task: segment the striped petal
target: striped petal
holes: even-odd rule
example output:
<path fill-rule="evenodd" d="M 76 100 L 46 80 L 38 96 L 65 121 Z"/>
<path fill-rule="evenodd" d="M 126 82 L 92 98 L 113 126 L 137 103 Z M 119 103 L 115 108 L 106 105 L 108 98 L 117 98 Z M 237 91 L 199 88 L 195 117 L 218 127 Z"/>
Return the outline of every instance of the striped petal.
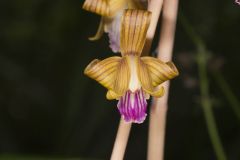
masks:
<path fill-rule="evenodd" d="M 164 89 L 163 87 L 157 88 L 152 85 L 152 82 L 151 73 L 149 72 L 147 64 L 146 64 L 139 58 L 137 62 L 137 69 L 139 80 L 144 91 L 149 94 L 155 97 L 160 97 L 164 95 Z"/>
<path fill-rule="evenodd" d="M 128 55 L 136 55 L 140 56 L 141 53 L 145 42 L 146 37 L 146 33 L 148 29 L 150 22 L 151 12 L 146 11 L 142 10 L 133 10 L 129 9 L 124 12 L 122 22 L 121 28 L 120 45 L 121 52 L 123 56 Z"/>
<path fill-rule="evenodd" d="M 120 10 L 124 8 L 127 4 L 127 0 L 85 0 L 84 4 L 83 5 L 83 9 L 84 9 L 91 12 L 98 14 L 102 16 L 108 17 L 112 17 Z"/>
<path fill-rule="evenodd" d="M 101 61 L 96 59 L 91 62 L 86 68 L 84 72 L 86 75 L 95 80 L 109 90 L 107 94 L 107 98 L 110 99 L 116 99 L 121 96 L 127 91 L 130 77 L 130 73 L 129 68 L 127 62 L 125 58 L 118 57 L 114 56 L 116 57 L 111 57 L 103 60 Z"/>
<path fill-rule="evenodd" d="M 110 12 L 108 4 L 108 0 L 85 0 L 84 4 L 83 5 L 83 9 L 87 10 L 87 11 L 91 12 L 104 16 L 109 16 L 110 14 Z"/>
<path fill-rule="evenodd" d="M 162 97 L 164 95 L 165 91 L 163 86 L 158 87 L 160 88 L 155 88 L 154 91 L 148 92 L 151 96 L 156 97 Z"/>
<path fill-rule="evenodd" d="M 106 88 L 110 90 L 113 89 L 117 73 L 118 67 L 121 61 L 121 57 L 118 57 L 114 56 L 116 57 L 111 57 L 103 60 L 101 61 L 97 59 L 93 60 L 86 68 L 84 72 L 84 74 L 95 80 L 105 87 Z"/>
<path fill-rule="evenodd" d="M 142 87 L 147 93 L 152 92 L 154 88 L 153 87 L 151 83 L 151 78 L 146 64 L 141 61 L 140 57 L 138 57 L 137 64 L 137 71 L 138 77 Z"/>
<path fill-rule="evenodd" d="M 160 97 L 164 95 L 164 89 L 163 87 L 159 87 L 159 88 L 152 85 L 152 80 L 151 73 L 148 68 L 148 65 L 144 63 L 141 59 L 140 57 L 137 62 L 137 69 L 139 80 L 144 91 L 152 96 L 156 97 Z"/>
<path fill-rule="evenodd" d="M 127 2 L 130 0 L 109 0 L 108 4 L 109 6 L 110 15 L 109 15 L 110 17 L 115 16 L 118 11 L 122 10 L 127 7 Z"/>
<path fill-rule="evenodd" d="M 128 63 L 125 57 L 123 58 L 122 58 L 118 66 L 116 73 L 116 78 L 114 83 L 113 90 L 117 95 L 121 95 L 122 96 L 128 89 L 130 77 L 130 70 L 128 64 Z"/>
<path fill-rule="evenodd" d="M 141 59 L 147 67 L 149 71 L 149 74 L 151 78 L 151 83 L 153 87 L 157 86 L 166 81 L 172 79 L 177 76 L 179 75 L 179 73 L 176 67 L 173 62 L 163 62 L 160 60 L 156 58 L 150 57 L 142 57 Z"/>
<path fill-rule="evenodd" d="M 120 99 L 118 98 L 122 96 L 117 94 L 112 90 L 109 90 L 106 95 L 106 98 L 109 100 L 118 99 Z"/>

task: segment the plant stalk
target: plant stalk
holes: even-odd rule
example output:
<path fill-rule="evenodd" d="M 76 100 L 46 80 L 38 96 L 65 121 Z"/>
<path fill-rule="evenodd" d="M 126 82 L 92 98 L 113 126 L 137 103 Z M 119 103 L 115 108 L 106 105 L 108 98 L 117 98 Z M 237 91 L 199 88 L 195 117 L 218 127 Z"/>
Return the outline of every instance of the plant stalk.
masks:
<path fill-rule="evenodd" d="M 231 89 L 229 85 L 226 81 L 222 75 L 219 71 L 214 71 L 213 74 L 213 76 L 218 85 L 222 91 L 224 95 L 230 104 L 230 106 L 239 120 L 240 120 L 240 103 L 238 99 L 234 94 Z"/>
<path fill-rule="evenodd" d="M 198 50 L 197 60 L 199 71 L 200 84 L 201 100 L 202 105 L 203 109 L 204 115 L 206 122 L 210 138 L 218 160 L 225 160 L 227 159 L 225 155 L 224 151 L 218 132 L 216 124 L 214 117 L 213 108 L 212 110 L 212 105 L 209 94 L 209 86 L 207 74 L 207 51 L 203 48 L 199 48 Z"/>
<path fill-rule="evenodd" d="M 149 53 L 151 49 L 152 42 L 154 37 L 158 22 L 162 8 L 163 0 L 149 0 L 148 7 L 148 11 L 152 12 L 151 20 L 148 31 L 147 32 L 145 44 L 142 52 L 142 56 L 146 56 L 150 54 Z"/>
<path fill-rule="evenodd" d="M 115 142 L 114 143 L 113 152 L 112 150 L 111 160 L 123 160 L 124 156 L 124 155 L 128 141 L 129 133 L 130 135 L 131 125 L 133 124 L 129 123 L 126 123 L 122 117 L 120 120 L 120 121 L 118 130 Z"/>
<path fill-rule="evenodd" d="M 170 85 L 169 81 L 168 81 L 163 84 L 163 85 L 165 89 L 165 94 L 163 97 L 159 98 L 153 98 L 153 102 L 151 107 L 150 114 L 149 134 L 148 141 L 148 152 L 147 159 L 150 160 L 163 160 L 164 156 L 164 149 L 165 129 L 167 112 L 168 104 L 168 99 L 169 85 Z M 174 41 L 176 23 L 178 7 L 178 0 L 165 0 L 163 3 L 163 17 L 160 35 L 160 40 L 158 46 L 158 58 L 164 61 L 171 61 L 172 57 L 172 53 Z"/>
<path fill-rule="evenodd" d="M 180 15 L 180 19 L 183 26 L 183 27 L 188 35 L 195 45 L 197 49 L 197 56 L 196 58 L 199 71 L 200 87 L 201 99 L 201 103 L 203 110 L 204 115 L 206 122 L 207 127 L 211 142 L 217 158 L 219 160 L 225 160 L 227 159 L 220 139 L 214 117 L 211 100 L 210 101 L 209 89 L 209 85 L 207 73 L 207 68 L 208 52 L 206 49 L 205 45 L 202 40 L 196 33 L 185 17 L 181 14 Z"/>

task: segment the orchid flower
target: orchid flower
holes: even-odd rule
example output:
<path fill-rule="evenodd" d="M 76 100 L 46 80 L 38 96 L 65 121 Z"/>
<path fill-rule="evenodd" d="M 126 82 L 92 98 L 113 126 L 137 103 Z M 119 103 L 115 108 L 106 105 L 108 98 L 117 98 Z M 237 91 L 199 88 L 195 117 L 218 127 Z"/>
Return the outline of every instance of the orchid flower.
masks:
<path fill-rule="evenodd" d="M 119 52 L 120 50 L 120 35 L 119 37 L 120 31 L 121 19 L 124 9 L 128 8 L 135 9 L 145 9 L 147 5 L 147 1 L 145 0 L 86 0 L 83 5 L 83 9 L 98 14 L 102 16 L 97 32 L 94 36 L 89 38 L 89 40 L 93 40 L 91 41 L 97 40 L 101 37 L 104 32 L 108 33 L 110 46 L 113 52 Z"/>
<path fill-rule="evenodd" d="M 86 68 L 84 72 L 86 75 L 95 80 L 108 89 L 106 98 L 110 100 L 116 99 L 118 102 L 117 106 L 120 113 L 126 122 L 141 123 L 145 120 L 146 116 L 147 100 L 150 96 L 159 97 L 164 96 L 164 88 L 159 85 L 166 81 L 175 77 L 178 75 L 178 70 L 172 62 L 163 62 L 157 58 L 149 57 L 140 57 L 144 44 L 145 44 L 146 34 L 150 22 L 151 12 L 140 10 L 133 10 L 129 9 L 124 12 L 121 24 L 120 40 L 121 57 L 116 56 L 104 59 L 103 61 L 97 59 L 93 60 Z"/>

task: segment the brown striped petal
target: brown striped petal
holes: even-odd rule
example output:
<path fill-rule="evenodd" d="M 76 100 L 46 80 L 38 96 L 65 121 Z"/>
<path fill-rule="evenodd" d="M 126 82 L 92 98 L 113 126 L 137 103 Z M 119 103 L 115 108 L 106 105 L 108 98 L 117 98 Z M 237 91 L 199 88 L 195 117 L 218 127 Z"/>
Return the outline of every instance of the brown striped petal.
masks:
<path fill-rule="evenodd" d="M 106 95 L 106 98 L 109 100 L 117 99 L 122 96 L 117 94 L 113 91 L 111 90 L 109 90 Z"/>
<path fill-rule="evenodd" d="M 160 60 L 156 58 L 150 57 L 142 57 L 141 59 L 145 64 L 147 67 L 149 71 L 149 74 L 151 78 L 151 82 L 154 87 L 157 86 L 166 81 L 172 79 L 177 76 L 179 75 L 179 73 L 176 67 L 173 62 L 163 62 Z"/>
<path fill-rule="evenodd" d="M 84 9 L 91 12 L 104 16 L 109 16 L 110 14 L 109 6 L 108 5 L 108 0 L 85 0 L 84 4 L 83 5 L 83 9 Z"/>
<path fill-rule="evenodd" d="M 121 29 L 120 44 L 121 52 L 123 56 L 128 55 L 136 55 L 140 56 L 141 53 L 145 42 L 146 37 L 146 33 L 148 29 L 150 22 L 151 12 L 150 12 L 143 10 L 133 10 L 129 9 L 124 12 L 122 22 Z"/>
<path fill-rule="evenodd" d="M 164 95 L 164 89 L 163 87 L 159 87 L 159 88 L 153 86 L 152 84 L 152 80 L 151 73 L 148 68 L 148 65 L 144 63 L 145 62 L 141 60 L 141 59 L 140 57 L 137 63 L 138 73 L 139 80 L 143 89 L 146 93 L 151 95 L 152 96 L 156 97 L 160 97 Z"/>
<path fill-rule="evenodd" d="M 161 86 L 158 90 L 158 88 L 151 92 L 148 93 L 154 97 L 162 97 L 164 95 L 165 91 L 163 86 Z"/>
<path fill-rule="evenodd" d="M 141 60 L 139 56 L 138 59 L 136 63 L 137 63 L 137 71 L 138 77 L 142 87 L 147 93 L 152 92 L 153 92 L 153 88 L 154 89 L 151 83 L 152 80 L 151 79 L 148 69 L 146 64 L 141 61 Z"/>
<path fill-rule="evenodd" d="M 115 56 L 116 57 L 111 57 L 103 60 L 101 61 L 97 59 L 93 60 L 86 68 L 84 71 L 84 74 L 95 80 L 105 87 L 109 90 L 112 90 L 114 86 L 116 78 L 118 68 L 121 63 L 121 59 L 123 58 L 119 57 Z"/>
<path fill-rule="evenodd" d="M 115 16 L 118 11 L 122 10 L 127 7 L 127 1 L 130 1 L 128 0 L 109 0 L 108 4 L 110 13 L 109 16 L 111 17 Z"/>
<path fill-rule="evenodd" d="M 114 83 L 113 90 L 117 95 L 121 95 L 122 96 L 128 89 L 130 77 L 130 71 L 126 58 L 124 58 L 126 57 L 122 58 L 118 66 L 116 74 L 116 78 Z"/>
<path fill-rule="evenodd" d="M 93 37 L 89 37 L 90 42 L 91 41 L 94 41 L 100 39 L 102 36 L 104 32 L 104 21 L 102 16 L 97 32 Z"/>

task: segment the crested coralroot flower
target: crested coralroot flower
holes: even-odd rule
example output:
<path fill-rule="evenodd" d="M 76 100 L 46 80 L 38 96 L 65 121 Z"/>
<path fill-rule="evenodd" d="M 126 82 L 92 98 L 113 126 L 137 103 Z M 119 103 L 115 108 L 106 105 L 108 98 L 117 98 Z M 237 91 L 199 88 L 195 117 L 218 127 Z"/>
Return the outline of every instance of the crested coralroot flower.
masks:
<path fill-rule="evenodd" d="M 102 60 L 95 59 L 87 66 L 84 72 L 86 75 L 95 80 L 108 89 L 106 97 L 110 100 L 116 99 L 119 100 L 117 106 L 121 115 L 122 115 L 126 122 L 141 123 L 145 120 L 146 116 L 147 99 L 149 99 L 149 96 L 160 97 L 164 95 L 164 88 L 160 84 L 177 76 L 178 74 L 178 70 L 172 62 L 163 62 L 157 58 L 149 57 L 140 57 L 146 38 L 146 34 L 150 21 L 151 13 L 143 10 L 126 10 L 123 15 L 121 26 L 120 39 L 121 37 L 120 46 L 122 57 L 115 56 Z"/>
<path fill-rule="evenodd" d="M 104 32 L 108 33 L 109 40 L 110 46 L 113 52 L 119 52 L 120 50 L 120 38 L 119 34 L 120 34 L 121 19 L 124 9 L 130 8 L 131 9 L 145 9 L 147 6 L 147 0 L 86 0 L 83 5 L 83 9 L 98 14 L 102 16 L 97 32 L 94 36 L 89 38 L 89 40 L 93 40 L 91 41 L 97 40 L 101 37 Z"/>

